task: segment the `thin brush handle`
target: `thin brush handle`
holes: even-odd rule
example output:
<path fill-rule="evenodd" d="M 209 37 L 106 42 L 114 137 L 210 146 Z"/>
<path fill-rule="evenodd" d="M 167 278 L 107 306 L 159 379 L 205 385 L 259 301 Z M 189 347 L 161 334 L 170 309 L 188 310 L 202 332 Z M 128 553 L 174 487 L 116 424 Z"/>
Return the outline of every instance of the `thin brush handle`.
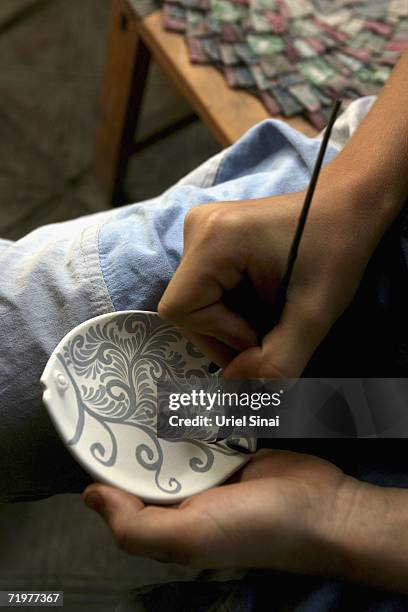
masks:
<path fill-rule="evenodd" d="M 336 100 L 333 105 L 330 117 L 323 137 L 307 191 L 289 253 L 287 267 L 284 275 L 281 281 L 273 308 L 272 319 L 270 323 L 270 330 L 280 320 L 286 301 L 287 293 L 293 271 L 305 225 L 321 168 L 334 122 L 341 104 L 341 100 Z M 266 333 L 266 329 L 261 331 Z"/>
<path fill-rule="evenodd" d="M 254 288 L 248 279 L 243 279 L 237 287 L 226 293 L 223 300 L 228 307 L 241 313 L 256 331 L 260 345 L 263 338 L 280 320 L 286 301 L 287 293 L 308 214 L 330 136 L 341 102 L 337 99 L 333 105 L 330 117 L 326 127 L 308 187 L 289 253 L 286 271 L 280 283 L 275 301 L 271 309 L 270 304 L 256 299 Z M 220 367 L 212 362 L 209 367 L 210 372 L 216 372 Z"/>

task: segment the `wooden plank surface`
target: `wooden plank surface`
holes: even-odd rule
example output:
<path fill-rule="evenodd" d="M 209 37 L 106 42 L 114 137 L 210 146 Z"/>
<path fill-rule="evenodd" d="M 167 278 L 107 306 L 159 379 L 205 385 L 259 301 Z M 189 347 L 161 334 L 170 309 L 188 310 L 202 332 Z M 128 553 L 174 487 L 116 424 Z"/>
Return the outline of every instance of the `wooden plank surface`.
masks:
<path fill-rule="evenodd" d="M 160 67 L 179 91 L 189 102 L 205 124 L 210 128 L 222 146 L 227 146 L 233 143 L 252 126 L 260 121 L 270 117 L 269 113 L 261 102 L 257 98 L 246 92 L 229 88 L 223 75 L 216 69 L 210 66 L 196 65 L 190 63 L 184 38 L 179 34 L 169 32 L 163 29 L 161 11 L 156 11 L 140 21 L 140 33 Z M 313 126 L 300 116 L 289 119 L 280 116 L 278 117 L 308 136 L 315 136 L 317 132 Z"/>

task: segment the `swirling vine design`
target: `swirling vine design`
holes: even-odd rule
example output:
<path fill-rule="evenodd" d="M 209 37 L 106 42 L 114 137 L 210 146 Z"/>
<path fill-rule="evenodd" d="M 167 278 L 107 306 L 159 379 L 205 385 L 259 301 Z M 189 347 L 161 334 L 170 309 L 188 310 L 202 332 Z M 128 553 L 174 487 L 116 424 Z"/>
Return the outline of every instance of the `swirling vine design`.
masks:
<path fill-rule="evenodd" d="M 98 440 L 92 443 L 89 450 L 93 458 L 106 467 L 112 467 L 117 462 L 118 442 L 111 426 L 117 424 L 125 424 L 142 432 L 147 441 L 136 446 L 134 453 L 137 463 L 144 469 L 154 472 L 154 480 L 158 488 L 165 493 L 174 494 L 181 492 L 182 486 L 175 476 L 171 476 L 166 483 L 161 482 L 164 454 L 161 441 L 156 434 L 157 410 L 157 381 L 169 380 L 176 387 L 181 389 L 187 380 L 210 379 L 204 358 L 191 343 L 186 343 L 179 331 L 162 322 L 158 316 L 140 313 L 122 314 L 103 323 L 94 323 L 83 333 L 79 333 L 66 343 L 56 356 L 66 372 L 75 393 L 78 415 L 75 431 L 68 444 L 75 445 L 80 441 L 84 429 L 86 417 L 90 417 L 99 424 L 108 437 L 108 445 Z M 195 440 L 189 440 L 190 445 L 196 448 L 197 454 L 188 460 L 191 471 L 202 473 L 210 470 L 214 462 L 214 453 L 233 455 L 237 452 L 224 444 L 211 445 Z M 182 349 L 188 357 L 188 364 L 182 353 Z"/>

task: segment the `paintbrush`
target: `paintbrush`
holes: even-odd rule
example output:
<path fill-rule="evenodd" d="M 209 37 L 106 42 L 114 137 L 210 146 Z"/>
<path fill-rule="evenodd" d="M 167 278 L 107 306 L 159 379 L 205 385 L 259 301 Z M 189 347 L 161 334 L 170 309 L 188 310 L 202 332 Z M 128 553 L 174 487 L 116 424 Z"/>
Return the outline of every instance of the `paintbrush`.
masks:
<path fill-rule="evenodd" d="M 265 335 L 279 322 L 286 302 L 287 293 L 296 260 L 298 255 L 298 251 L 323 161 L 332 129 L 341 104 L 340 100 L 336 100 L 333 105 L 329 120 L 325 130 L 303 204 L 289 253 L 286 270 L 279 285 L 276 299 L 273 304 L 260 299 L 249 279 L 245 278 L 233 289 L 225 293 L 223 300 L 228 307 L 240 313 L 256 331 L 260 344 Z M 210 372 L 218 371 L 219 367 L 212 362 L 209 367 Z"/>

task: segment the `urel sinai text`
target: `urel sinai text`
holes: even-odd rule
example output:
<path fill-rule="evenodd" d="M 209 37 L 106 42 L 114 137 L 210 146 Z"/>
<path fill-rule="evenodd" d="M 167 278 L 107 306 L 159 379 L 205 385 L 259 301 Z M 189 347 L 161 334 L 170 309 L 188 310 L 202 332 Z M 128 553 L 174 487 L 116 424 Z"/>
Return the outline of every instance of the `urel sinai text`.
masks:
<path fill-rule="evenodd" d="M 247 426 L 264 427 L 279 427 L 279 416 L 277 415 L 272 418 L 263 418 L 257 415 L 244 415 L 239 417 L 217 414 L 213 416 L 203 415 L 197 415 L 193 417 L 181 417 L 175 414 L 170 416 L 168 421 L 170 426 L 175 427 L 232 427 L 242 428 Z"/>

